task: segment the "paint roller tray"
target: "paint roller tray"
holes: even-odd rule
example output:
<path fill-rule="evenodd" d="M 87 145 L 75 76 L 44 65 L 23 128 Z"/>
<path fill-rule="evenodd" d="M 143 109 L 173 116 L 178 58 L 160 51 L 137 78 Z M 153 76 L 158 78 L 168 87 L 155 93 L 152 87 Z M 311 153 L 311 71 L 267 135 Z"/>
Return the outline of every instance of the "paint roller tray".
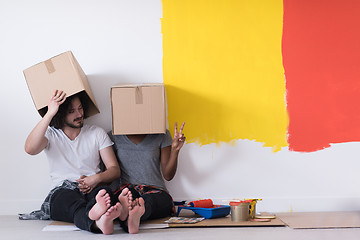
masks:
<path fill-rule="evenodd" d="M 230 212 L 230 206 L 226 205 L 214 205 L 213 207 L 209 208 L 194 207 L 184 206 L 178 206 L 177 215 L 178 217 L 179 215 L 181 210 L 184 209 L 192 210 L 195 214 L 199 214 L 200 215 L 204 218 L 206 219 L 223 217 L 227 216 Z"/>

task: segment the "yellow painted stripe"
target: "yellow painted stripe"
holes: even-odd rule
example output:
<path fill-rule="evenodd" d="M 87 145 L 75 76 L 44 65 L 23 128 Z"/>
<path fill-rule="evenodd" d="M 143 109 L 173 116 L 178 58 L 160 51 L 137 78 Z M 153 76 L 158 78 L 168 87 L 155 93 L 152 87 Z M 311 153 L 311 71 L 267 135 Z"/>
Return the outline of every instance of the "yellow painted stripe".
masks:
<path fill-rule="evenodd" d="M 185 131 L 187 138 L 187 142 L 196 142 L 202 145 L 211 143 L 232 142 L 237 139 L 248 139 L 260 142 L 276 151 L 287 145 L 286 137 L 288 122 L 285 101 L 285 83 L 281 49 L 283 6 L 281 0 L 238 0 L 234 1 L 212 0 L 163 0 L 163 17 L 162 22 L 163 44 L 163 66 L 164 82 L 167 90 L 168 112 L 168 119 L 171 131 L 175 121 L 181 122 L 186 121 Z"/>

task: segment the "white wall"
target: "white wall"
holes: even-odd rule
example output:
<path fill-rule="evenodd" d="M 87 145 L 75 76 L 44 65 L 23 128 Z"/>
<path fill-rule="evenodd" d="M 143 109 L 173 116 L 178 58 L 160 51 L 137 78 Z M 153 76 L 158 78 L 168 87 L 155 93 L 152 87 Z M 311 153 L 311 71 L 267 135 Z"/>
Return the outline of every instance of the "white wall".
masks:
<path fill-rule="evenodd" d="M 47 194 L 50 186 L 46 156 L 42 153 L 36 156 L 28 156 L 22 148 L 28 134 L 40 119 L 30 96 L 22 70 L 48 58 L 68 50 L 72 51 L 87 75 L 101 113 L 88 119 L 88 123 L 96 124 L 107 130 L 111 129 L 109 92 L 111 86 L 120 83 L 163 82 L 162 69 L 161 0 L 31 0 L 0 0 L 0 95 L 1 123 L 0 127 L 1 165 L 2 172 L 0 176 L 0 214 L 15 214 L 39 209 L 40 205 Z M 257 206 L 259 211 L 321 211 L 360 210 L 360 178 L 358 172 L 360 165 L 358 153 L 360 143 L 350 143 L 338 144 L 324 150 L 312 153 L 302 153 L 290 152 L 285 148 L 276 153 L 256 142 L 245 140 L 239 140 L 233 145 L 228 144 L 199 146 L 195 144 L 186 144 L 180 155 L 178 172 L 173 181 L 167 185 L 175 200 L 191 200 L 199 198 L 211 198 L 220 204 L 222 199 L 255 197 L 264 199 Z"/>

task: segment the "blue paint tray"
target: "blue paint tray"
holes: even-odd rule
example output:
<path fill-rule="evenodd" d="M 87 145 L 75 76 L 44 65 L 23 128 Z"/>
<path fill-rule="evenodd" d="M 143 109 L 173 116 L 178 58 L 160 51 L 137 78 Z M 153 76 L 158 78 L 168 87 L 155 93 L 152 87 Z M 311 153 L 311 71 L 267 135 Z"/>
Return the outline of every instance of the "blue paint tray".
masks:
<path fill-rule="evenodd" d="M 209 208 L 192 207 L 186 206 L 178 206 L 177 215 L 178 217 L 179 215 L 181 210 L 184 209 L 192 210 L 195 214 L 199 214 L 200 215 L 204 218 L 206 219 L 223 217 L 227 216 L 230 212 L 230 206 L 226 205 L 214 205 L 213 207 Z"/>

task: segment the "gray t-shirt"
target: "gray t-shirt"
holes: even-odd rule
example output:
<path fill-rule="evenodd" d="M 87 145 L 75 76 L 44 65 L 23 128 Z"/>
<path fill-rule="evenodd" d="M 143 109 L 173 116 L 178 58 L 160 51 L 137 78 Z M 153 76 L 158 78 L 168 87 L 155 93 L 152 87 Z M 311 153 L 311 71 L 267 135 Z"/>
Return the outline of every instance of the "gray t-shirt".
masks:
<path fill-rule="evenodd" d="M 121 171 L 120 184 L 130 183 L 130 184 L 153 185 L 161 188 L 166 189 L 160 168 L 160 162 L 161 148 L 167 147 L 172 144 L 172 138 L 170 133 L 167 129 L 166 134 L 149 134 L 138 144 L 133 143 L 126 135 L 113 135 L 109 133 L 110 138 L 114 143 L 114 148 L 120 167 Z"/>

